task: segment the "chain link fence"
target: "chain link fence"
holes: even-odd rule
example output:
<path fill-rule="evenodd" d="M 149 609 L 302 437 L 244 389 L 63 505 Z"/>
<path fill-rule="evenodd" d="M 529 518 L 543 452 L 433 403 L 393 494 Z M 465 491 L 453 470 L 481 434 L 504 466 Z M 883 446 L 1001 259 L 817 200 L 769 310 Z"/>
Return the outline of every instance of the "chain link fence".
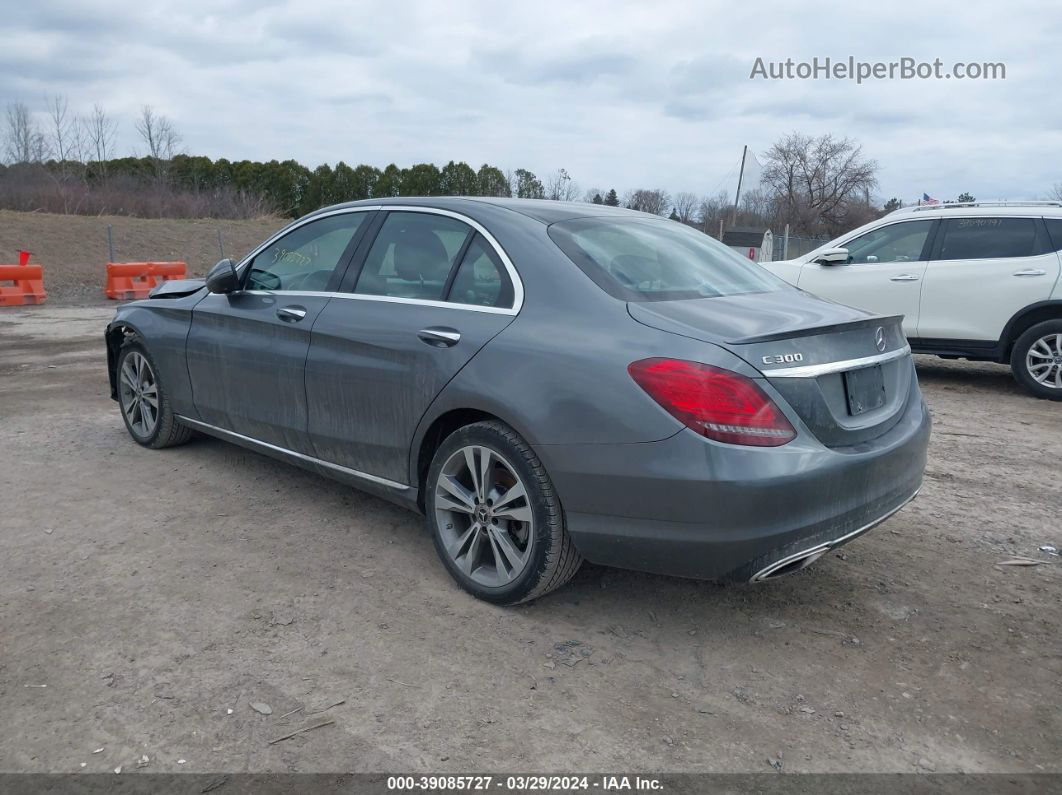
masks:
<path fill-rule="evenodd" d="M 791 260 L 804 255 L 824 244 L 829 242 L 830 238 L 796 236 L 790 235 L 787 242 L 783 234 L 779 234 L 774 239 L 772 261 Z"/>

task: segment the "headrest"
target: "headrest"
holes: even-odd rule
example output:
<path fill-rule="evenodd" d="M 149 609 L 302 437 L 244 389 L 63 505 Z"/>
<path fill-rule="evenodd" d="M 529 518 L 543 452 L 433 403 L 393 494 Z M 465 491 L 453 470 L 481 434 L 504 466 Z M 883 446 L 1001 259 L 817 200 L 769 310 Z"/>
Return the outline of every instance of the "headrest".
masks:
<path fill-rule="evenodd" d="M 449 256 L 444 245 L 436 234 L 430 230 L 417 227 L 413 227 L 402 230 L 394 248 L 394 263 L 396 274 L 401 278 L 408 281 L 429 280 L 445 280 L 450 266 Z"/>

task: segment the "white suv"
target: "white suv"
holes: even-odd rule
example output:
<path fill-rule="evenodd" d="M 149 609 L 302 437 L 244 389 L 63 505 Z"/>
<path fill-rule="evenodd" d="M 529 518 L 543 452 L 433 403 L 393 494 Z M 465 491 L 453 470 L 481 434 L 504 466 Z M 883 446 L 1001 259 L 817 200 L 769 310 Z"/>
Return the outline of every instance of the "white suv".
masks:
<path fill-rule="evenodd" d="M 903 208 L 844 235 L 798 259 L 763 264 L 782 278 L 808 292 L 881 314 L 904 316 L 903 327 L 913 350 L 945 357 L 1009 363 L 1018 382 L 1037 396 L 1062 401 L 1062 285 L 1059 278 L 1062 243 L 1062 202 L 980 202 Z"/>

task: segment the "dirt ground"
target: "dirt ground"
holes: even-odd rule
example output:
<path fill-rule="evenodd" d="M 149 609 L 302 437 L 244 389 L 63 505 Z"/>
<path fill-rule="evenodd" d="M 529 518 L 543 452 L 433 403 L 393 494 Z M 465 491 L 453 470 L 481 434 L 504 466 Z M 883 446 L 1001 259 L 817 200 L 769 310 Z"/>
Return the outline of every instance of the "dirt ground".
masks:
<path fill-rule="evenodd" d="M 222 257 L 218 239 L 219 230 L 225 256 L 240 257 L 291 219 L 269 218 L 246 220 L 220 220 L 148 219 L 123 216 L 82 216 L 0 210 L 0 264 L 17 263 L 19 249 L 32 251 L 31 263 L 44 265 L 44 287 L 51 303 L 98 303 L 104 301 L 105 267 L 109 256 L 107 226 L 112 227 L 116 261 L 185 261 L 190 276 L 201 276 Z"/>
<path fill-rule="evenodd" d="M 1062 407 L 1021 394 L 1003 367 L 921 358 L 918 371 L 936 422 L 927 477 L 920 498 L 880 527 L 800 574 L 758 586 L 723 586 L 586 566 L 569 586 L 529 606 L 503 610 L 471 599 L 452 584 L 424 532 L 422 518 L 340 485 L 209 438 L 167 451 L 149 451 L 132 443 L 108 394 L 101 333 L 111 308 L 48 306 L 0 311 L 0 717 L 0 771 L 135 771 L 142 755 L 149 771 L 671 771 L 814 771 L 1061 772 L 1062 565 L 1037 547 L 1062 544 Z M 1017 554 L 1044 562 L 1031 567 L 997 565 Z M 270 740 L 328 721 L 333 722 L 272 745 Z"/>

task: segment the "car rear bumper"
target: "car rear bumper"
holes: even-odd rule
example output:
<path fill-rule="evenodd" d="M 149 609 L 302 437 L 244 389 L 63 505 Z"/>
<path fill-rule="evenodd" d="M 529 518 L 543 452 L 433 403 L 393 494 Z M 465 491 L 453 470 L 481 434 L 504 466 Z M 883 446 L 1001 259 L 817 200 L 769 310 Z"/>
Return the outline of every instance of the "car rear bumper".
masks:
<path fill-rule="evenodd" d="M 931 422 L 916 386 L 902 419 L 884 435 L 851 448 L 825 448 L 806 433 L 781 448 L 740 447 L 711 442 L 686 429 L 660 442 L 616 445 L 546 445 L 536 448 L 553 480 L 565 510 L 568 529 L 579 551 L 591 562 L 623 568 L 702 579 L 749 580 L 769 576 L 772 568 L 792 570 L 805 552 L 811 555 L 848 541 L 890 516 L 916 494 L 922 483 Z"/>

